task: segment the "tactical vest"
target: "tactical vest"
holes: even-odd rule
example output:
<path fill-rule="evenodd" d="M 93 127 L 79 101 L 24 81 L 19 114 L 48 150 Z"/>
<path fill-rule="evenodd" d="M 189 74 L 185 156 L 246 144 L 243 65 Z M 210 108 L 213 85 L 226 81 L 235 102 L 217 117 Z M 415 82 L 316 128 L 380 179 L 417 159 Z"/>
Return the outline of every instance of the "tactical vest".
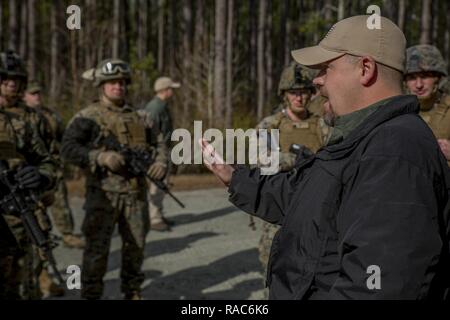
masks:
<path fill-rule="evenodd" d="M 275 115 L 275 120 L 271 129 L 279 129 L 280 149 L 281 152 L 288 152 L 292 144 L 301 144 L 315 152 L 321 147 L 321 138 L 319 133 L 321 129 L 318 125 L 318 119 L 315 117 L 310 117 L 304 120 L 297 122 L 291 120 L 282 112 Z"/>
<path fill-rule="evenodd" d="M 96 122 L 100 125 L 102 132 L 106 137 L 109 134 L 113 134 L 121 144 L 134 148 L 141 148 L 147 146 L 145 125 L 142 120 L 138 115 L 137 112 L 132 111 L 128 112 L 119 112 L 112 107 L 110 107 L 99 104 L 99 112 L 95 118 Z"/>
<path fill-rule="evenodd" d="M 47 120 L 53 135 L 55 138 L 58 131 L 58 124 L 56 120 L 53 115 L 51 110 L 43 107 L 38 110 L 39 113 Z"/>
<path fill-rule="evenodd" d="M 420 111 L 420 115 L 423 119 L 431 128 L 435 136 L 439 139 L 450 139 L 450 96 L 444 96 L 440 100 L 431 110 L 427 111 Z"/>
<path fill-rule="evenodd" d="M 16 139 L 13 128 L 6 114 L 0 111 L 0 160 L 7 160 L 12 159 L 18 157 L 16 147 Z"/>

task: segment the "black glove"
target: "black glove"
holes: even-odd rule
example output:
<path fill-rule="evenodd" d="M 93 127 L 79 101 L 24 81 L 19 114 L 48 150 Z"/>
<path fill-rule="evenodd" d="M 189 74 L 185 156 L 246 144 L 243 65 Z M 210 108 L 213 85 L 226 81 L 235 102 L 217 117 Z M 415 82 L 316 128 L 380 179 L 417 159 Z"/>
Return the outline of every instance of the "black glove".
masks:
<path fill-rule="evenodd" d="M 24 188 L 34 189 L 39 187 L 41 184 L 42 177 L 37 168 L 33 166 L 27 166 L 17 171 L 15 177 L 16 179 L 19 184 Z"/>

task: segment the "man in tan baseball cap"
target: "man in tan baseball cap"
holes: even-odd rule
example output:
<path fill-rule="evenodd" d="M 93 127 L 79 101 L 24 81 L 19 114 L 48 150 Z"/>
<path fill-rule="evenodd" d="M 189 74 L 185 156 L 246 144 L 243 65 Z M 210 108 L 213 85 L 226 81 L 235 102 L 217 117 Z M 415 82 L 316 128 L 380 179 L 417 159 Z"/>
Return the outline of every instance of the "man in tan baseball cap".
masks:
<path fill-rule="evenodd" d="M 176 89 L 181 87 L 181 84 L 173 81 L 171 78 L 167 77 L 161 77 L 157 79 L 154 84 L 154 90 L 156 93 L 160 92 L 164 90 L 171 89 Z"/>
<path fill-rule="evenodd" d="M 174 89 L 177 89 L 181 87 L 180 83 L 174 81 L 169 77 L 164 76 L 157 79 L 154 84 L 155 97 L 150 101 L 140 113 L 142 114 L 148 119 L 152 121 L 154 127 L 156 127 L 163 136 L 165 142 L 168 149 L 171 147 L 171 136 L 173 129 L 172 116 L 169 103 L 174 95 Z M 163 200 L 165 195 L 154 183 L 149 182 L 150 187 L 148 195 L 149 203 L 149 216 L 152 230 L 161 231 L 170 231 L 170 226 L 174 224 L 172 221 L 164 217 L 163 206 Z M 170 169 L 168 170 L 164 180 L 167 184 L 168 181 Z M 166 168 L 162 168 L 160 169 L 166 172 Z"/>
<path fill-rule="evenodd" d="M 369 15 L 362 15 L 348 18 L 340 21 L 332 27 L 321 42 L 315 46 L 292 51 L 293 58 L 302 65 L 321 70 L 314 82 L 319 88 L 322 95 L 330 100 L 325 104 L 325 112 L 324 119 L 329 125 L 333 125 L 336 117 L 361 109 L 375 102 L 388 97 L 402 94 L 402 74 L 404 70 L 405 59 L 406 41 L 404 34 L 393 22 L 386 18 L 380 16 L 381 24 L 379 29 L 372 29 L 368 27 Z"/>
<path fill-rule="evenodd" d="M 281 227 L 272 245 L 267 278 L 270 299 L 448 299 L 450 290 L 447 273 L 450 267 L 449 252 L 450 235 L 439 230 L 450 230 L 449 199 L 450 174 L 445 157 L 431 131 L 419 116 L 419 102 L 416 96 L 402 94 L 402 74 L 405 55 L 405 36 L 389 19 L 381 17 L 381 29 L 370 29 L 368 25 L 369 16 L 355 16 L 338 22 L 317 46 L 294 51 L 293 56 L 298 63 L 321 70 L 313 82 L 319 88 L 321 95 L 327 98 L 325 118 L 333 127 L 326 143 L 316 154 L 297 164 L 294 170 L 265 177 L 260 169 L 227 165 L 205 139 L 201 141 L 206 166 L 228 187 L 229 200 L 241 210 Z"/>
<path fill-rule="evenodd" d="M 368 26 L 368 20 L 370 16 L 364 15 L 347 18 L 340 21 L 332 27 L 321 42 L 315 46 L 292 51 L 292 55 L 297 62 L 306 66 L 314 66 L 337 58 L 347 54 L 358 56 L 363 56 L 368 55 L 373 57 L 376 62 L 380 63 L 403 72 L 404 72 L 406 39 L 402 31 L 393 22 L 386 18 L 380 16 L 381 24 L 379 29 L 370 29 Z"/>

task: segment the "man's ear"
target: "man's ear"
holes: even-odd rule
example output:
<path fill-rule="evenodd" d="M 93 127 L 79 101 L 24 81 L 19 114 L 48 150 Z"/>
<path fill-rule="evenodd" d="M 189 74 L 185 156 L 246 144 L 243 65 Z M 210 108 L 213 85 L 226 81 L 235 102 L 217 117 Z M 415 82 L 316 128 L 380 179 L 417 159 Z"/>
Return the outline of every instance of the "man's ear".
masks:
<path fill-rule="evenodd" d="M 377 65 L 375 61 L 372 57 L 368 56 L 362 56 L 359 62 L 360 72 L 360 83 L 364 86 L 369 86 L 373 84 L 376 80 L 378 75 L 378 70 Z"/>

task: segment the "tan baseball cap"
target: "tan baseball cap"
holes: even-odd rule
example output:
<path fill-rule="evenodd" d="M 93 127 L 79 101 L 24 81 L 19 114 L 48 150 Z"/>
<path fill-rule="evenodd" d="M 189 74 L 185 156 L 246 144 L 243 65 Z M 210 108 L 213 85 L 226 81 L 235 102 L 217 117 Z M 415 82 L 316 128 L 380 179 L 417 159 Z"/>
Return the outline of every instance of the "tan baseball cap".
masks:
<path fill-rule="evenodd" d="M 157 92 L 165 89 L 172 88 L 180 88 L 181 84 L 173 81 L 171 78 L 167 77 L 161 77 L 157 79 L 154 84 L 154 91 Z"/>
<path fill-rule="evenodd" d="M 361 15 L 347 18 L 338 22 L 329 30 L 327 34 L 317 46 L 303 48 L 291 52 L 294 59 L 300 64 L 313 68 L 320 64 L 337 58 L 345 54 L 360 56 L 368 55 L 373 57 L 375 61 L 403 72 L 405 67 L 405 61 L 406 39 L 401 29 L 388 19 L 381 16 L 381 24 L 379 29 L 369 29 L 370 21 L 370 15 Z"/>

